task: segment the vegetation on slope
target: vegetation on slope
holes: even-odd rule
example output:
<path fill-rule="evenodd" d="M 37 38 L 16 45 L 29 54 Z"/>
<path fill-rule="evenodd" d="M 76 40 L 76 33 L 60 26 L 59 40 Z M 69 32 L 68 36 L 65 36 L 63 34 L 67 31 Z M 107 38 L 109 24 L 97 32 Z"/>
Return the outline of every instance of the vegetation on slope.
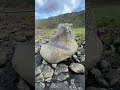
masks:
<path fill-rule="evenodd" d="M 56 28 L 59 23 L 72 23 L 74 28 L 84 27 L 85 23 L 85 11 L 80 11 L 82 12 L 77 12 L 69 13 L 57 16 L 48 18 L 49 19 L 44 19 L 40 20 L 40 19 L 35 20 L 35 27 L 38 28 L 48 28 L 53 29 L 51 28 Z"/>

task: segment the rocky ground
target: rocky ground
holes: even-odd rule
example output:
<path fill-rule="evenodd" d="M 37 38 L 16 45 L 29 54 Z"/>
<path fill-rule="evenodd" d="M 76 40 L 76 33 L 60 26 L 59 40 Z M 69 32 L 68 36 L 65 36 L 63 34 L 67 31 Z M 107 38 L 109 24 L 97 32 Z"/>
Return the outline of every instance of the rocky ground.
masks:
<path fill-rule="evenodd" d="M 103 48 L 103 53 L 102 53 L 100 61 L 97 63 L 98 64 L 86 73 L 86 88 L 87 86 L 86 90 L 120 90 L 120 32 L 119 28 L 115 27 L 113 30 L 113 28 L 105 27 L 101 27 L 99 28 L 98 29 L 98 35 L 102 42 L 104 47 Z"/>
<path fill-rule="evenodd" d="M 35 22 L 31 20 L 31 22 L 28 20 L 26 20 L 26 17 L 30 18 L 32 15 L 32 14 L 28 16 L 29 12 L 28 14 L 24 13 L 0 13 L 0 90 L 30 90 L 31 88 L 31 86 L 29 85 L 21 78 L 20 77 L 14 70 L 12 67 L 12 60 L 16 46 L 20 43 L 29 42 L 32 40 L 34 40 L 34 26 L 33 22 Z"/>
<path fill-rule="evenodd" d="M 48 38 L 46 39 L 42 39 L 44 40 L 41 44 L 38 39 L 35 44 L 35 90 L 84 90 L 85 88 L 85 69 L 83 65 L 83 63 L 85 60 L 85 43 L 84 41 L 80 43 L 79 42 L 78 40 L 79 46 L 79 47 L 75 55 L 74 55 L 70 58 L 66 59 L 66 60 L 61 62 L 57 64 L 52 64 L 48 63 L 41 57 L 40 52 L 40 48 L 42 43 L 46 43 L 50 40 Z M 35 31 L 38 33 L 39 33 L 39 30 Z"/>

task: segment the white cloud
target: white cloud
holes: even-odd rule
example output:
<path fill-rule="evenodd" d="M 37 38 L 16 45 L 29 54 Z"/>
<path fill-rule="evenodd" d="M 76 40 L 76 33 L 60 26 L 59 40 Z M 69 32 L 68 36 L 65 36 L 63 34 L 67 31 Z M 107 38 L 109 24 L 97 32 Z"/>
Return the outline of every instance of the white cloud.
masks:
<path fill-rule="evenodd" d="M 69 7 L 65 5 L 63 10 L 62 14 L 69 13 L 71 13 L 72 12 L 72 8 Z"/>
<path fill-rule="evenodd" d="M 38 16 L 44 18 L 48 17 L 55 16 L 62 14 L 69 13 L 77 11 L 83 10 L 84 6 L 83 8 L 83 4 L 85 3 L 85 0 L 35 0 L 35 12 L 37 12 L 37 15 L 34 16 L 37 18 L 36 16 Z"/>
<path fill-rule="evenodd" d="M 44 0 L 35 0 L 35 1 L 38 5 L 43 6 L 44 4 Z"/>

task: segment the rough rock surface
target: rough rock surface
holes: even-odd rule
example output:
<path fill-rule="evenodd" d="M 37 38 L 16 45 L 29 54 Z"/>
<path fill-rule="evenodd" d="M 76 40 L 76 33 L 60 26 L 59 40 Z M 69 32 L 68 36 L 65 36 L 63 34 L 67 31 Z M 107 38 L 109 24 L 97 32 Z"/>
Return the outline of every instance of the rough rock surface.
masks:
<path fill-rule="evenodd" d="M 55 64 L 53 63 L 58 63 L 72 56 L 77 51 L 78 45 L 75 40 L 74 36 L 71 29 L 71 24 L 67 24 L 68 23 L 64 24 L 60 24 L 59 26 L 59 29 L 56 35 L 54 35 L 51 39 L 49 43 L 45 44 L 44 43 L 41 47 L 40 53 L 41 55 L 47 62 L 51 63 Z"/>
<path fill-rule="evenodd" d="M 35 82 L 36 87 L 35 90 L 41 90 L 39 89 L 44 90 L 85 90 L 85 75 L 82 71 L 82 74 L 80 73 L 73 72 L 69 67 L 70 64 L 73 63 L 79 63 L 81 66 L 82 64 L 85 60 L 85 42 L 81 42 L 83 43 L 78 44 L 78 48 L 75 52 L 75 53 L 71 55 L 72 56 L 68 58 L 64 58 L 63 61 L 60 62 L 55 64 L 51 63 L 46 60 L 46 61 L 45 63 L 45 58 L 41 56 L 43 56 L 39 51 L 35 53 L 36 57 L 35 56 L 35 60 L 38 60 L 34 63 L 36 63 L 35 68 L 36 72 L 35 76 L 35 80 L 36 84 Z M 36 47 L 37 45 L 40 51 L 42 50 L 40 49 L 44 48 L 40 46 L 42 45 L 38 43 L 40 42 L 36 42 Z M 45 78 L 47 77 L 43 75 L 42 76 L 43 72 L 49 73 L 49 75 L 46 75 L 51 77 Z M 45 69 L 46 64 L 50 69 L 51 67 L 51 70 Z M 65 45 L 63 40 L 61 45 Z M 76 66 L 73 66 L 73 68 L 76 68 Z M 47 41 L 46 43 L 43 44 L 47 45 Z M 60 44 L 59 42 L 56 44 Z M 50 44 L 52 41 L 51 39 Z M 80 41 L 76 42 L 79 43 L 79 42 Z M 76 58 L 73 57 L 75 56 Z M 54 38 L 55 40 L 55 37 Z"/>

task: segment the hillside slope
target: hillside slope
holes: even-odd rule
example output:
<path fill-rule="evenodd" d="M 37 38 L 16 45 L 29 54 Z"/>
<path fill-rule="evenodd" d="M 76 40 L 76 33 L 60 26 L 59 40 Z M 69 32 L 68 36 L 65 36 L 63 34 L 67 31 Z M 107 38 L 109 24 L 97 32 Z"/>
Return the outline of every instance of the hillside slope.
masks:
<path fill-rule="evenodd" d="M 80 27 L 84 27 L 85 23 L 85 11 L 80 11 L 82 12 L 76 12 L 64 14 L 58 16 L 47 18 L 49 19 L 44 19 L 40 20 L 40 19 L 35 20 L 35 24 L 36 28 L 53 28 L 58 27 L 56 26 L 60 23 L 73 23 L 73 27 L 77 28 Z"/>

